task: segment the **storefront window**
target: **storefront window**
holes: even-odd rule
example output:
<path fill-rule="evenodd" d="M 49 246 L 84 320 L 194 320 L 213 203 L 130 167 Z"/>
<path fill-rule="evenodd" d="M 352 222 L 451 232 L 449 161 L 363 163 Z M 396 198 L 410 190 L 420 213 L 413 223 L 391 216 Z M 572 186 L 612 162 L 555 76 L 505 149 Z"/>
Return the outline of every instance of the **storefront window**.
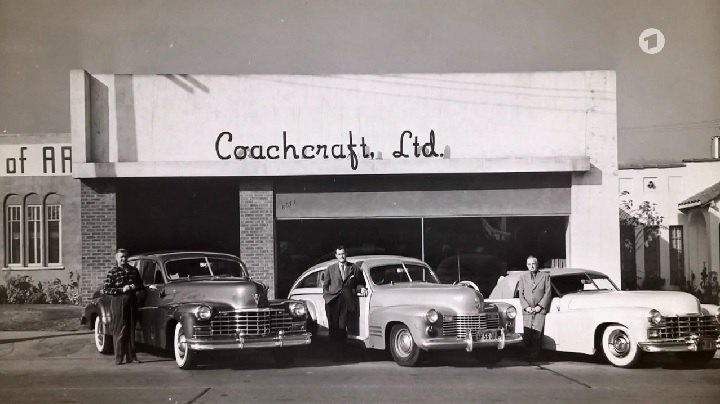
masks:
<path fill-rule="evenodd" d="M 531 254 L 538 257 L 541 267 L 549 267 L 565 260 L 565 243 L 567 223 L 567 217 L 464 217 L 460 218 L 433 218 L 424 220 L 425 260 L 435 271 L 443 284 L 461 280 L 470 280 L 477 284 L 483 294 L 488 296 L 500 276 L 511 270 L 525 270 L 526 257 Z"/>
<path fill-rule="evenodd" d="M 393 254 L 421 258 L 422 253 L 421 226 L 421 219 L 320 219 L 318 220 L 282 220 L 277 222 L 277 296 L 283 297 L 287 295 L 292 284 L 301 273 L 317 263 L 333 259 L 335 246 L 343 244 L 349 257 L 367 254 Z"/>
<path fill-rule="evenodd" d="M 476 283 L 485 295 L 489 295 L 499 276 L 510 270 L 525 270 L 525 260 L 528 254 L 536 255 L 544 267 L 565 260 L 566 217 L 463 217 L 457 218 L 351 219 L 283 220 L 277 221 L 277 296 L 286 296 L 292 284 L 302 272 L 317 263 L 334 259 L 334 248 L 339 244 L 344 245 L 349 256 L 368 254 L 393 254 L 425 259 L 437 274 L 442 283 L 451 283 L 457 280 L 470 280 Z"/>

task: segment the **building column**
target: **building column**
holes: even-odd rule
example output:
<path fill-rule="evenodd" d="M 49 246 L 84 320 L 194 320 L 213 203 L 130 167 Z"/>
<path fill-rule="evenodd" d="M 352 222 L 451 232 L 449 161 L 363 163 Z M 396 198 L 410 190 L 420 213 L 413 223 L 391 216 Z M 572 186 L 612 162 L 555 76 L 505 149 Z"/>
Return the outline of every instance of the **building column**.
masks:
<path fill-rule="evenodd" d="M 99 180 L 81 180 L 81 186 L 80 199 L 82 271 L 80 286 L 80 293 L 81 301 L 86 303 L 91 299 L 94 292 L 102 287 L 106 274 L 115 263 L 114 256 L 117 248 L 117 207 L 116 188 L 114 184 Z"/>
<path fill-rule="evenodd" d="M 273 184 L 271 180 L 257 179 L 244 181 L 239 184 L 240 256 L 246 265 L 248 270 L 253 278 L 269 286 L 269 298 L 275 298 L 275 262 L 274 241 L 275 237 L 274 216 L 274 199 Z"/>

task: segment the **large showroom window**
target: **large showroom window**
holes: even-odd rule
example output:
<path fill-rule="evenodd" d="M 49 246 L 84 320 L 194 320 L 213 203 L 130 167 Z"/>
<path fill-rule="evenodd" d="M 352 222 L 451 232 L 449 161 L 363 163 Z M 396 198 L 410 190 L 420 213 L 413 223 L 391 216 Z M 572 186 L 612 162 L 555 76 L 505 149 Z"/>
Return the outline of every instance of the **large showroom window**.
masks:
<path fill-rule="evenodd" d="M 564 262 L 567 216 L 539 216 L 535 217 L 468 217 L 446 218 L 396 218 L 281 220 L 277 221 L 277 296 L 286 296 L 292 284 L 302 272 L 317 263 L 334 258 L 334 246 L 343 243 L 349 256 L 365 254 L 395 254 L 423 259 L 436 271 L 442 282 L 451 283 L 459 279 L 474 281 L 486 295 L 494 285 L 498 277 L 509 270 L 524 270 L 527 254 L 534 254 L 539 258 L 541 265 L 548 266 Z"/>

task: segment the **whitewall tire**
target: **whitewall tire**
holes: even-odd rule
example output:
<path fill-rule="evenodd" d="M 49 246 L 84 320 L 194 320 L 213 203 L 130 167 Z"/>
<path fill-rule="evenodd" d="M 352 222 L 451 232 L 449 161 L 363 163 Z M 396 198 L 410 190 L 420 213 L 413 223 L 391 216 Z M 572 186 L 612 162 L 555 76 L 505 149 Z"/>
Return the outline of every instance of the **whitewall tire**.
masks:
<path fill-rule="evenodd" d="M 108 354 L 112 353 L 113 349 L 113 344 L 112 337 L 106 334 L 106 327 L 102 320 L 101 316 L 99 315 L 95 317 L 94 328 L 94 335 L 95 345 L 98 352 L 104 354 Z"/>
<path fill-rule="evenodd" d="M 389 347 L 393 358 L 398 365 L 411 367 L 416 365 L 420 359 L 422 351 L 414 341 L 412 335 L 407 326 L 403 324 L 399 324 L 392 327 Z"/>
<path fill-rule="evenodd" d="M 609 325 L 603 332 L 601 343 L 602 351 L 607 361 L 614 366 L 624 368 L 629 368 L 638 364 L 642 356 L 642 351 L 638 346 L 637 342 L 632 336 L 627 327 L 620 325 Z"/>
<path fill-rule="evenodd" d="M 176 323 L 173 342 L 173 350 L 175 359 L 178 366 L 182 369 L 190 369 L 194 367 L 196 363 L 198 353 L 190 349 L 187 343 L 187 338 L 185 334 L 184 329 L 181 323 Z"/>

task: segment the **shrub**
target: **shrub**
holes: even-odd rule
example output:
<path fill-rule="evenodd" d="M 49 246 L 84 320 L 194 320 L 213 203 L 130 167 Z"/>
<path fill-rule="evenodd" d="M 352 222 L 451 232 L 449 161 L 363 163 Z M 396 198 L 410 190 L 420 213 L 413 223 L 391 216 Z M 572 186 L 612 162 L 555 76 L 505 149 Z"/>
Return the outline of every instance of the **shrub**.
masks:
<path fill-rule="evenodd" d="M 34 282 L 31 276 L 21 276 L 8 278 L 7 286 L 0 285 L 0 303 L 21 304 L 41 304 L 45 303 L 60 304 L 79 304 L 79 275 L 75 275 L 71 271 L 69 274 L 70 280 L 65 285 L 58 277 L 52 281 L 38 282 Z"/>

